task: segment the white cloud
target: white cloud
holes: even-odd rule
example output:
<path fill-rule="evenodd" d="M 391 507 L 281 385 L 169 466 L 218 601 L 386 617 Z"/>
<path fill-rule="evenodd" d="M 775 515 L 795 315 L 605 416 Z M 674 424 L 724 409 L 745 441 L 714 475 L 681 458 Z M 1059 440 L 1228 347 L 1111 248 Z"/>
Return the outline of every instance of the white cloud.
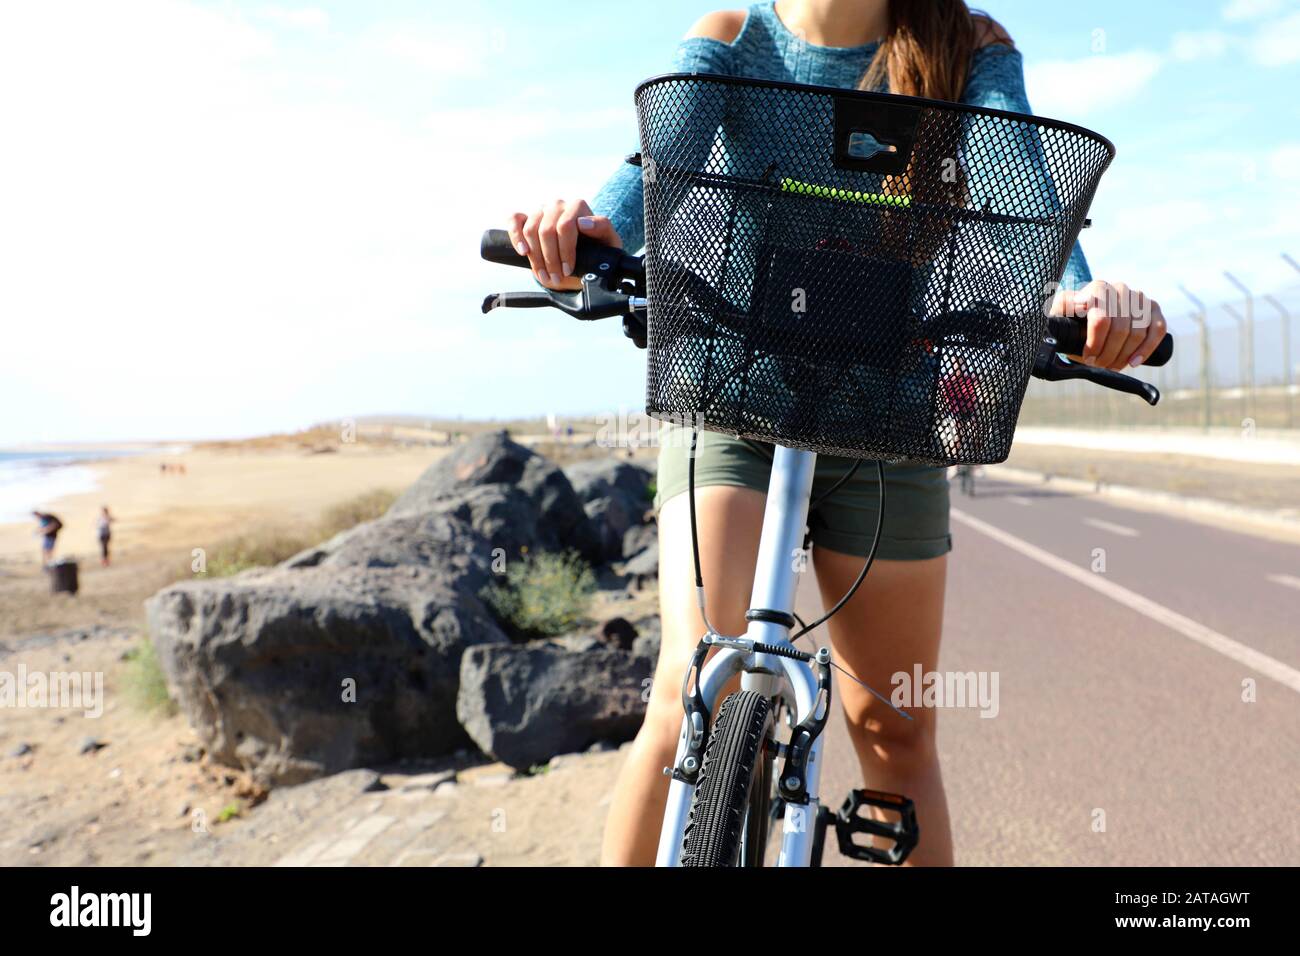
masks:
<path fill-rule="evenodd" d="M 526 276 L 483 265 L 475 258 L 479 232 L 538 200 L 588 190 L 617 164 L 619 145 L 583 156 L 521 153 L 500 137 L 472 145 L 461 126 L 435 128 L 414 108 L 404 115 L 372 93 L 363 101 L 347 84 L 375 64 L 373 48 L 353 38 L 348 56 L 358 70 L 339 76 L 333 55 L 323 71 L 292 67 L 261 20 L 176 0 L 143 0 L 125 5 L 47 0 L 37 4 L 0 4 L 0 88 L 10 91 L 0 106 L 7 141 L 24 147 L 0 152 L 0 263 L 0 312 L 6 333 L 0 353 L 0 407 L 40 409 L 37 414 L 0 416 L 0 444 L 27 438 L 164 437 L 290 427 L 332 415 L 410 408 L 512 410 L 521 404 L 517 391 L 479 380 L 489 350 L 496 368 L 523 367 L 536 342 L 565 335 L 557 323 L 477 314 L 483 292 L 527 285 Z M 32 362 L 53 340 L 59 353 L 56 375 Z"/>
<path fill-rule="evenodd" d="M 1225 20 L 1232 21 L 1241 21 L 1252 20 L 1279 12 L 1286 4 L 1286 0 L 1231 0 L 1222 8 L 1222 15 Z"/>
<path fill-rule="evenodd" d="M 1178 283 L 1186 283 L 1209 301 L 1232 292 L 1221 277 L 1224 269 L 1230 270 L 1258 289 L 1274 288 L 1287 279 L 1285 265 L 1279 254 L 1295 244 L 1294 209 L 1300 208 L 1300 142 L 1290 142 L 1262 152 L 1243 147 L 1173 149 L 1170 144 L 1189 142 L 1184 136 L 1167 142 L 1121 145 L 1121 160 L 1104 176 L 1091 212 L 1095 226 L 1080 239 L 1097 276 L 1131 282 L 1161 299 L 1186 305 L 1178 293 Z M 1208 181 L 1217 185 L 1211 193 L 1203 187 Z"/>
<path fill-rule="evenodd" d="M 1151 51 L 1137 50 L 1120 54 L 1095 55 L 1075 60 L 1044 61 L 1026 66 L 1026 83 L 1029 97 L 1037 112 L 1051 116 L 1064 116 L 1084 114 L 1133 99 L 1142 91 L 1163 66 L 1164 57 Z"/>
<path fill-rule="evenodd" d="M 373 27 L 366 32 L 362 42 L 387 59 L 432 76 L 461 76 L 482 74 L 485 56 L 483 45 L 474 38 L 461 35 L 453 28 L 435 31 L 422 24 L 393 22 Z"/>
<path fill-rule="evenodd" d="M 630 113 L 626 108 L 608 108 L 583 112 L 561 107 L 500 104 L 487 107 L 441 110 L 429 114 L 425 121 L 429 129 L 443 134 L 451 132 L 465 143 L 477 141 L 495 150 L 508 150 L 524 141 L 545 135 L 569 132 L 583 135 L 583 143 L 599 141 L 603 134 L 627 128 L 634 135 Z"/>
<path fill-rule="evenodd" d="M 297 7 L 289 8 L 272 5 L 260 9 L 256 14 L 257 18 L 283 28 L 312 32 L 328 30 L 331 21 L 328 12 L 322 9 L 313 7 Z"/>
<path fill-rule="evenodd" d="M 1290 181 L 1300 181 L 1300 143 L 1289 143 L 1274 148 L 1267 156 L 1264 165 L 1270 175 L 1275 178 Z"/>
<path fill-rule="evenodd" d="M 1221 31 L 1211 30 L 1209 31 L 1179 32 L 1174 34 L 1171 45 L 1171 55 L 1178 61 L 1192 61 L 1215 58 L 1224 54 L 1234 39 Z"/>
<path fill-rule="evenodd" d="M 1269 67 L 1281 66 L 1300 61 L 1300 11 L 1263 26 L 1251 43 L 1251 50 L 1254 60 L 1261 65 Z"/>

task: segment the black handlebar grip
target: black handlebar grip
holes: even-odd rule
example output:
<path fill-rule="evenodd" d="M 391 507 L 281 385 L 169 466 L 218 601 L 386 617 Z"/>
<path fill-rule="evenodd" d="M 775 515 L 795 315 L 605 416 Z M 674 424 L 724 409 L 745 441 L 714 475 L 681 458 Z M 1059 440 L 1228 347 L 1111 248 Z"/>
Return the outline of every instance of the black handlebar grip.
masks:
<path fill-rule="evenodd" d="M 644 290 L 644 261 L 639 257 L 627 255 L 621 248 L 606 245 L 584 235 L 578 235 L 572 274 L 579 277 L 587 273 L 602 274 L 607 280 L 618 282 L 627 279 L 633 280 L 640 290 Z M 480 246 L 480 254 L 483 259 L 499 264 L 527 268 L 531 267 L 528 258 L 518 254 L 511 243 L 507 231 L 499 229 L 489 229 L 483 233 Z"/>
<path fill-rule="evenodd" d="M 1081 355 L 1085 347 L 1087 326 L 1085 320 L 1069 317 L 1053 316 L 1048 318 L 1048 334 L 1057 341 L 1057 350 L 1064 354 Z M 1166 333 L 1159 345 L 1143 364 L 1147 366 L 1163 366 L 1173 357 L 1174 341 L 1172 334 Z"/>
<path fill-rule="evenodd" d="M 481 257 L 485 260 L 499 264 L 527 268 L 531 267 L 527 257 L 519 255 L 510 240 L 509 235 L 505 230 L 497 229 L 488 229 L 482 235 L 480 250 Z"/>

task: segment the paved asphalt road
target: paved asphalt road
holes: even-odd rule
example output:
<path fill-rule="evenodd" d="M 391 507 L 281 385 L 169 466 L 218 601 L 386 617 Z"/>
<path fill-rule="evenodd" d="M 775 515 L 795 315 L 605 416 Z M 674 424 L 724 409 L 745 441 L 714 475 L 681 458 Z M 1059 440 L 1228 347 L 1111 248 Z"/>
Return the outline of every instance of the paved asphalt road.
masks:
<path fill-rule="evenodd" d="M 1300 547 L 1035 486 L 983 478 L 972 500 L 953 490 L 954 523 L 941 671 L 999 673 L 999 713 L 982 719 L 977 709 L 947 709 L 940 717 L 939 739 L 959 865 L 1300 865 Z M 822 783 L 823 800 L 834 807 L 861 780 L 837 710 L 828 737 Z M 803 587 L 800 614 L 816 614 L 815 587 Z M 1243 702 L 1243 681 L 1254 680 L 1256 701 Z M 825 865 L 842 863 L 831 839 Z M 1104 549 L 1105 572 L 1093 571 L 1098 548 Z M 1104 832 L 1095 832 L 1098 811 L 1104 812 Z"/>

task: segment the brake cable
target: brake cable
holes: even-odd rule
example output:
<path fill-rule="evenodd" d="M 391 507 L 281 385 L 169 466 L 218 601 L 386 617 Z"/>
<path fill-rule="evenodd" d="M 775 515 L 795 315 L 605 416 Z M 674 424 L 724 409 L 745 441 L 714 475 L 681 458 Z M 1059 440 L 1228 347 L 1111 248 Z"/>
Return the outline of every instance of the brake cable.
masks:
<path fill-rule="evenodd" d="M 827 612 L 820 618 L 811 624 L 805 625 L 789 639 L 792 643 L 827 621 L 847 604 L 858 590 L 865 579 L 874 561 L 880 540 L 883 523 L 883 516 L 885 505 L 885 486 L 884 465 L 882 461 L 876 460 L 879 491 L 877 519 L 870 550 L 862 569 L 857 578 L 847 593 Z M 842 481 L 847 480 L 848 474 Z"/>
<path fill-rule="evenodd" d="M 825 614 L 810 624 L 805 624 L 796 614 L 795 619 L 802 627 L 790 638 L 791 644 L 826 622 L 843 608 L 859 590 L 874 562 L 882 532 L 885 501 L 884 463 L 877 459 L 878 499 L 877 520 L 870 549 L 862 569 L 848 592 Z M 701 564 L 695 496 L 695 466 L 698 448 L 699 427 L 693 425 L 688 459 L 688 492 L 694 576 L 697 602 L 708 633 L 718 633 L 709 622 L 705 607 L 705 593 Z M 825 492 L 816 499 L 815 504 L 819 504 L 841 487 L 855 474 L 861 464 L 859 460 Z M 751 447 L 756 447 L 747 440 Z"/>

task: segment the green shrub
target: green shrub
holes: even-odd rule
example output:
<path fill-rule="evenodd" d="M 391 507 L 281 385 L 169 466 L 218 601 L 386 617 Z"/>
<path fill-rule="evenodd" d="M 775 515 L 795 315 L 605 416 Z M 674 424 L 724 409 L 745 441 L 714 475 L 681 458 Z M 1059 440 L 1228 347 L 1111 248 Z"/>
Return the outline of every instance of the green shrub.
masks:
<path fill-rule="evenodd" d="M 126 654 L 123 676 L 123 688 L 125 696 L 132 706 L 145 713 L 159 713 L 165 716 L 176 714 L 177 708 L 169 694 L 165 678 L 154 645 L 146 637 Z"/>
<path fill-rule="evenodd" d="M 502 622 L 522 637 L 556 636 L 571 630 L 583 620 L 596 587 L 595 576 L 585 561 L 574 552 L 528 555 L 510 562 L 503 580 L 494 582 L 483 591 L 483 598 Z"/>

